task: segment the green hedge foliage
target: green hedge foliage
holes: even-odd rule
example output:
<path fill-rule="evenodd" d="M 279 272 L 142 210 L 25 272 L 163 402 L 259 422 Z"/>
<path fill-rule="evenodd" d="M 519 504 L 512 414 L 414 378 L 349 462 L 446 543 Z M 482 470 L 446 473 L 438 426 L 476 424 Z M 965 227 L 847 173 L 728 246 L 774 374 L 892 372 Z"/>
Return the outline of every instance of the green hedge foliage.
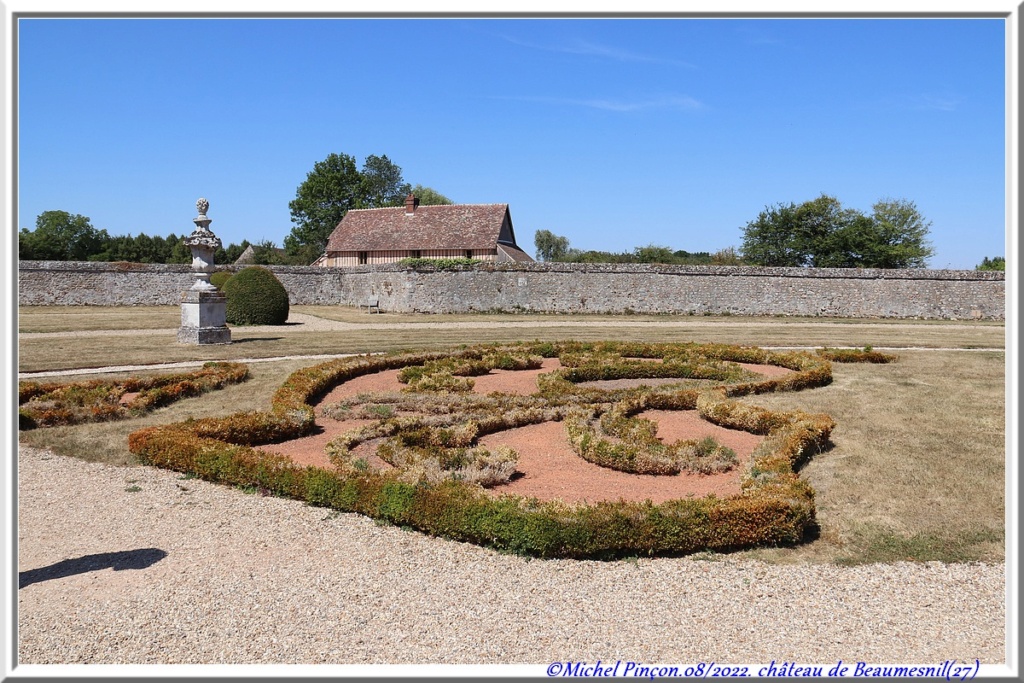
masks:
<path fill-rule="evenodd" d="M 773 412 L 741 403 L 732 396 L 820 386 L 832 380 L 829 362 L 809 354 L 783 353 L 723 345 L 650 345 L 562 342 L 473 347 L 457 351 L 402 353 L 344 358 L 294 372 L 274 395 L 269 412 L 190 421 L 139 430 L 129 435 L 129 448 L 145 462 L 226 484 L 261 488 L 314 505 L 355 512 L 438 536 L 537 557 L 607 558 L 634 555 L 659 555 L 799 543 L 815 517 L 814 492 L 795 472 L 804 460 L 827 446 L 834 423 L 828 416 L 791 412 Z M 660 503 L 613 502 L 570 504 L 512 496 L 491 496 L 468 476 L 469 470 L 505 467 L 511 457 L 507 453 L 478 458 L 469 453 L 480 434 L 553 419 L 565 420 L 598 390 L 583 391 L 563 376 L 545 392 L 530 396 L 393 393 L 361 396 L 327 408 L 348 415 L 367 409 L 381 419 L 332 443 L 335 470 L 297 465 L 285 456 L 256 450 L 251 447 L 308 434 L 314 425 L 312 404 L 337 384 L 367 373 L 424 365 L 444 359 L 468 361 L 496 353 L 571 359 L 589 352 L 603 353 L 621 376 L 640 371 L 636 358 L 650 358 L 716 368 L 728 378 L 708 389 L 645 387 L 604 392 L 588 407 L 596 420 L 618 403 L 619 417 L 609 418 L 609 428 L 645 431 L 643 420 L 630 427 L 629 418 L 644 409 L 696 409 L 710 422 L 766 435 L 741 479 L 741 493 L 727 497 L 688 498 Z M 384 456 L 423 469 L 375 470 L 351 457 L 351 449 L 362 440 L 387 436 Z M 730 365 L 741 362 L 768 363 L 795 370 L 784 377 L 753 382 Z M 716 444 L 702 444 L 699 448 L 713 453 Z"/>
<path fill-rule="evenodd" d="M 656 438 L 657 424 L 650 420 L 632 415 L 645 407 L 644 401 L 625 401 L 616 404 L 596 420 L 593 412 L 577 409 L 569 412 L 565 419 L 567 435 L 574 450 L 585 460 L 615 470 L 638 474 L 659 475 L 676 475 L 683 471 L 704 474 L 727 472 L 739 463 L 735 452 L 719 444 L 711 437 L 699 440 L 682 440 L 667 445 Z"/>
<path fill-rule="evenodd" d="M 417 258 L 411 257 L 400 260 L 398 264 L 411 269 L 440 271 L 449 270 L 465 270 L 483 261 L 477 259 L 467 258 Z"/>
<path fill-rule="evenodd" d="M 223 284 L 223 291 L 227 298 L 226 309 L 226 321 L 231 324 L 240 325 L 282 325 L 286 322 L 289 312 L 289 301 L 287 292 L 282 284 L 269 269 L 258 266 L 243 268 Z"/>
<path fill-rule="evenodd" d="M 884 364 L 894 362 L 898 360 L 898 356 L 894 354 L 890 354 L 874 351 L 869 347 L 862 349 L 839 349 L 824 347 L 816 351 L 817 355 L 834 362 L 847 363 L 871 363 Z"/>
<path fill-rule="evenodd" d="M 224 284 L 233 276 L 233 273 L 229 271 L 216 271 L 210 275 L 210 283 L 223 291 Z"/>
<path fill-rule="evenodd" d="M 227 385 L 244 381 L 248 376 L 248 368 L 245 364 L 224 362 L 207 362 L 197 371 L 186 373 L 176 373 L 147 378 L 129 378 L 117 381 L 100 380 L 72 383 L 42 383 L 31 381 L 19 381 L 19 429 L 23 430 L 43 427 L 115 420 L 138 416 L 156 408 Z M 125 396 L 132 393 L 137 394 L 126 401 Z"/>
<path fill-rule="evenodd" d="M 408 385 L 409 392 L 440 392 L 463 393 L 471 392 L 476 383 L 469 377 L 483 375 L 495 369 L 510 370 L 536 369 L 541 367 L 543 359 L 539 356 L 502 350 L 484 354 L 457 358 L 451 357 L 405 367 L 399 372 L 398 381 Z"/>

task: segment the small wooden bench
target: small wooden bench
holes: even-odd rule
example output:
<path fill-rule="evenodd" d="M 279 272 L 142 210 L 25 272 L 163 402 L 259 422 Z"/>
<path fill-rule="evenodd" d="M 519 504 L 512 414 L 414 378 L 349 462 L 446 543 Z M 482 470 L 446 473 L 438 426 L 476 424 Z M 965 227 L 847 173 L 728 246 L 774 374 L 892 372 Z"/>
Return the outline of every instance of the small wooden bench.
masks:
<path fill-rule="evenodd" d="M 378 298 L 369 298 L 360 306 L 366 306 L 368 314 L 375 309 L 378 314 L 380 313 L 379 300 Z"/>

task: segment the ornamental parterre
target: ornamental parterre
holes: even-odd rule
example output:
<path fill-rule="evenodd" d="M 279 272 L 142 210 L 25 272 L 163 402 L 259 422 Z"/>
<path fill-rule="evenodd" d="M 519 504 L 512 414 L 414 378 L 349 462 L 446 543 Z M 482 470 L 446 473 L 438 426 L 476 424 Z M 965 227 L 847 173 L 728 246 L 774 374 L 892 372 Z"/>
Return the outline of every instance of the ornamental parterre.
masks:
<path fill-rule="evenodd" d="M 538 557 L 608 557 L 673 554 L 799 543 L 815 519 L 814 491 L 796 472 L 804 461 L 828 448 L 834 422 L 828 415 L 764 410 L 736 399 L 747 395 L 824 386 L 832 381 L 831 363 L 820 355 L 717 344 L 651 344 L 620 342 L 526 342 L 512 344 L 352 357 L 305 368 L 293 373 L 275 393 L 268 412 L 251 412 L 140 429 L 129 436 L 129 446 L 144 462 L 227 484 L 257 488 L 319 506 L 353 512 L 434 535 Z M 739 493 L 723 497 L 681 498 L 658 503 L 629 501 L 578 503 L 487 493 L 515 475 L 518 454 L 510 447 L 485 448 L 479 442 L 480 437 L 541 422 L 561 422 L 576 454 L 596 465 L 631 473 L 675 477 L 679 472 L 714 473 L 738 467 L 735 454 L 713 440 L 660 442 L 651 421 L 637 415 L 646 410 L 695 410 L 704 421 L 763 436 L 742 471 Z M 333 467 L 300 465 L 266 445 L 302 437 L 315 429 L 315 404 L 333 388 L 356 377 L 397 369 L 402 389 L 354 397 L 319 407 L 321 414 L 357 417 L 362 425 L 332 440 L 326 449 Z M 495 370 L 537 370 L 545 359 L 558 359 L 558 369 L 537 376 L 537 392 L 527 395 L 473 393 L 474 380 Z M 373 467 L 353 451 L 370 441 L 387 467 Z M 790 371 L 774 378 L 755 374 L 740 364 L 773 365 Z M 611 389 L 596 387 L 594 381 L 632 380 L 631 386 Z"/>

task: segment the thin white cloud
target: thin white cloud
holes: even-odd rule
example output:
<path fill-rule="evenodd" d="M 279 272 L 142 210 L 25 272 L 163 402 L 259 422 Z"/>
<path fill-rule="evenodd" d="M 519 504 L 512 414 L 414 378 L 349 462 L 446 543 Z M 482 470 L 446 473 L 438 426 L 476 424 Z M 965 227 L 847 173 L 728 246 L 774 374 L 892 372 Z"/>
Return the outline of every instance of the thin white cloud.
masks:
<path fill-rule="evenodd" d="M 685 96 L 673 96 L 640 100 L 588 99 L 551 97 L 530 96 L 510 96 L 496 98 L 508 100 L 574 106 L 617 112 L 631 112 L 658 109 L 665 109 L 681 111 L 692 111 L 706 108 L 703 103 L 693 98 Z"/>
<path fill-rule="evenodd" d="M 743 25 L 736 28 L 737 32 L 743 37 L 745 43 L 749 45 L 784 45 L 783 41 L 775 36 L 772 32 L 766 30 L 760 26 L 756 27 L 749 25 Z"/>
<path fill-rule="evenodd" d="M 502 35 L 501 38 L 508 42 L 519 46 L 537 50 L 567 54 L 598 57 L 621 62 L 654 63 L 670 65 L 688 68 L 697 68 L 694 64 L 681 60 L 639 53 L 612 46 L 604 45 L 582 40 L 576 40 L 570 43 L 558 45 L 543 45 L 521 40 L 512 36 Z"/>
<path fill-rule="evenodd" d="M 918 93 L 920 94 L 908 94 L 886 99 L 880 102 L 881 107 L 885 109 L 920 111 L 956 111 L 961 103 L 961 98 L 950 94 Z"/>
<path fill-rule="evenodd" d="M 960 101 L 957 97 L 944 96 L 929 94 L 923 94 L 911 98 L 909 106 L 914 109 L 923 110 L 954 111 L 958 108 Z"/>

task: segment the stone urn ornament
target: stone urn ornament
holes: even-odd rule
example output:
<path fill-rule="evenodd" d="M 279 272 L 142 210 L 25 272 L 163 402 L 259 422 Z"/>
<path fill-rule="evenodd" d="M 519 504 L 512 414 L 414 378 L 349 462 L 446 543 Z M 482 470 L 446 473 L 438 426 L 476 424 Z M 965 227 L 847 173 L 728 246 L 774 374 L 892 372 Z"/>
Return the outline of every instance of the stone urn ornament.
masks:
<path fill-rule="evenodd" d="M 192 267 L 196 280 L 190 289 L 182 293 L 181 326 L 178 331 L 177 338 L 179 343 L 194 345 L 231 343 L 230 331 L 226 325 L 226 296 L 210 282 L 210 276 L 214 270 L 214 254 L 221 245 L 221 240 L 208 228 L 211 221 L 206 214 L 209 208 L 208 199 L 200 198 L 196 203 L 199 214 L 193 221 L 196 226 L 195 231 L 183 240 L 193 254 Z"/>
<path fill-rule="evenodd" d="M 189 247 L 193 257 L 192 266 L 197 278 L 191 289 L 202 291 L 216 291 L 216 287 L 210 283 L 210 276 L 214 270 L 214 254 L 222 245 L 221 240 L 208 228 L 211 221 L 206 214 L 209 208 L 209 203 L 207 199 L 201 197 L 196 203 L 199 214 L 193 221 L 197 226 L 194 232 L 184 240 L 184 244 Z"/>

